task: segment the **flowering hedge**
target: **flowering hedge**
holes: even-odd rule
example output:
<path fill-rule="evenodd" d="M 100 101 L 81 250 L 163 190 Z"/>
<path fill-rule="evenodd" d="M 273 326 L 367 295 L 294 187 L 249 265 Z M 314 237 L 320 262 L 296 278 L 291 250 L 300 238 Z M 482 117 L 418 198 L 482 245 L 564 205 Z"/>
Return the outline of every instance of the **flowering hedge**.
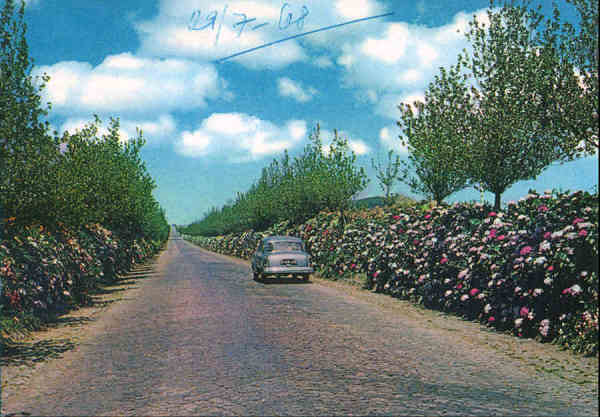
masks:
<path fill-rule="evenodd" d="M 0 313 L 5 318 L 31 317 L 43 320 L 70 307 L 84 304 L 90 300 L 90 293 L 102 282 L 116 281 L 117 275 L 128 271 L 132 264 L 138 263 L 151 256 L 159 250 L 163 242 L 150 242 L 143 239 L 128 241 L 118 238 L 110 231 L 97 224 L 87 226 L 76 232 L 65 228 L 50 232 L 40 225 L 24 227 L 17 230 L 9 223 L 0 248 L 0 278 L 2 282 Z"/>
<path fill-rule="evenodd" d="M 186 237 L 209 250 L 248 259 L 255 250 L 261 236 L 273 234 L 287 234 L 301 237 L 305 240 L 319 274 L 327 278 L 343 278 L 352 273 L 365 273 L 367 288 L 422 304 L 427 307 L 453 313 L 503 331 L 509 331 L 518 337 L 534 337 L 541 341 L 552 341 L 578 352 L 595 355 L 598 351 L 598 196 L 583 192 L 539 194 L 532 192 L 518 202 L 509 202 L 504 212 L 493 212 L 488 205 L 464 203 L 437 207 L 391 207 L 353 213 L 344 231 L 339 231 L 337 214 L 325 212 L 297 227 L 282 223 L 260 234 L 252 231 L 215 238 Z"/>

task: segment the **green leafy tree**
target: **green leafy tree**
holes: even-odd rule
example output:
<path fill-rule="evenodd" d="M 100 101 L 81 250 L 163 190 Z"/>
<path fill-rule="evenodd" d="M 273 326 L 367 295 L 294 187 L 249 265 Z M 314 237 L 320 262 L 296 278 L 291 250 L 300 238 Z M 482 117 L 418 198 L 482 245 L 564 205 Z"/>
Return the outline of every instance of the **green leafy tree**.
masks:
<path fill-rule="evenodd" d="M 184 233 L 210 236 L 251 229 L 264 230 L 277 222 L 288 221 L 293 224 L 297 224 L 315 215 L 322 209 L 339 210 L 343 219 L 345 210 L 349 209 L 351 197 L 366 187 L 367 181 L 364 169 L 359 169 L 354 166 L 356 156 L 348 146 L 347 140 L 340 138 L 336 132 L 328 153 L 323 152 L 323 147 L 320 137 L 320 129 L 318 125 L 310 134 L 310 141 L 305 148 L 303 153 L 292 160 L 286 150 L 281 158 L 273 160 L 268 167 L 263 168 L 261 176 L 246 193 L 237 193 L 237 199 L 219 209 L 214 208 L 201 219 L 182 229 Z"/>
<path fill-rule="evenodd" d="M 470 180 L 484 190 L 492 192 L 495 196 L 495 208 L 500 209 L 502 193 L 515 182 L 535 178 L 552 162 L 570 157 L 572 153 L 551 123 L 553 97 L 564 94 L 577 83 L 573 69 L 562 65 L 554 48 L 536 44 L 535 35 L 542 30 L 541 24 L 543 16 L 530 8 L 505 5 L 498 10 L 492 10 L 493 1 L 487 15 L 489 23 L 479 22 L 475 17 L 470 23 L 470 28 L 466 35 L 471 44 L 472 52 L 459 54 L 459 64 L 467 69 L 472 84 L 469 111 L 464 121 L 469 130 L 465 134 L 466 144 L 464 148 L 468 155 L 467 168 Z"/>
<path fill-rule="evenodd" d="M 391 190 L 395 182 L 399 177 L 401 164 L 399 156 L 397 154 L 395 159 L 393 158 L 394 154 L 394 150 L 389 150 L 387 155 L 388 157 L 387 163 L 385 166 L 379 159 L 376 163 L 374 159 L 371 160 L 372 167 L 376 172 L 376 177 L 379 181 L 379 185 L 385 195 L 386 202 L 389 203 L 392 196 Z"/>
<path fill-rule="evenodd" d="M 347 139 L 339 136 L 337 130 L 334 130 L 334 137 L 327 154 L 325 160 L 327 170 L 326 177 L 317 180 L 328 186 L 325 190 L 325 196 L 326 206 L 331 209 L 337 209 L 340 213 L 340 229 L 344 227 L 346 221 L 345 212 L 351 207 L 352 197 L 365 188 L 369 182 L 365 171 L 363 167 L 358 168 L 355 166 L 356 156 L 354 152 L 350 149 Z"/>
<path fill-rule="evenodd" d="M 57 162 L 58 152 L 56 141 L 48 133 L 48 123 L 42 121 L 48 110 L 42 106 L 40 92 L 49 78 L 45 75 L 40 78 L 32 78 L 31 73 L 33 63 L 29 55 L 26 34 L 27 27 L 24 20 L 25 4 L 22 0 L 18 9 L 13 0 L 5 0 L 0 16 L 0 158 L 0 187 L 1 203 L 6 217 L 15 217 L 17 223 L 27 224 L 35 221 L 52 222 L 46 211 L 46 206 L 52 186 L 52 178 L 48 175 L 50 167 Z"/>
<path fill-rule="evenodd" d="M 23 225 L 40 223 L 52 228 L 60 222 L 75 229 L 90 223 L 99 223 L 127 238 L 147 237 L 163 241 L 169 233 L 164 213 L 152 195 L 155 184 L 146 170 L 139 153 L 144 141 L 140 130 L 138 137 L 123 144 L 120 140 L 119 120 L 112 120 L 107 134 L 98 139 L 99 119 L 72 135 L 66 133 L 60 138 L 49 135 L 49 122 L 41 120 L 48 114 L 50 104 L 42 106 L 40 93 L 50 78 L 45 75 L 35 78 L 30 75 L 33 63 L 29 55 L 26 38 L 25 1 L 17 9 L 14 0 L 5 0 L 0 13 L 0 187 L 0 203 L 6 216 Z M 59 142 L 67 149 L 61 153 Z"/>
<path fill-rule="evenodd" d="M 462 75 L 460 66 L 458 65 L 448 70 L 440 67 L 440 72 L 429 85 L 425 93 L 425 101 L 399 105 L 401 120 L 397 123 L 403 133 L 401 137 L 403 145 L 407 147 L 409 152 L 408 162 L 402 161 L 404 166 L 401 180 L 411 187 L 412 192 L 424 195 L 438 202 L 442 202 L 449 195 L 467 186 L 466 159 L 470 148 L 465 140 L 465 132 L 468 128 L 465 123 L 469 101 L 468 88 Z"/>
<path fill-rule="evenodd" d="M 147 236 L 159 241 L 169 231 L 164 213 L 152 195 L 155 184 L 148 172 L 140 156 L 140 151 L 145 142 L 142 132 L 138 130 L 138 136 L 125 141 L 121 139 L 118 119 L 111 119 L 107 134 L 98 136 L 101 120 L 96 115 L 95 120 L 73 134 L 65 133 L 61 139 L 67 148 L 52 172 L 58 184 L 52 199 L 52 207 L 64 222 L 77 228 L 90 223 L 99 223 L 125 237 L 131 239 Z"/>
<path fill-rule="evenodd" d="M 542 41 L 549 48 L 557 49 L 561 57 L 561 65 L 574 68 L 580 78 L 579 83 L 571 88 L 567 93 L 555 98 L 555 110 L 550 114 L 569 148 L 588 154 L 598 153 L 599 143 L 599 94 L 598 65 L 599 61 L 598 48 L 599 21 L 598 10 L 598 2 L 593 0 L 566 0 L 575 7 L 579 19 L 576 26 L 560 20 L 560 14 L 556 5 L 552 21 L 548 23 Z"/>

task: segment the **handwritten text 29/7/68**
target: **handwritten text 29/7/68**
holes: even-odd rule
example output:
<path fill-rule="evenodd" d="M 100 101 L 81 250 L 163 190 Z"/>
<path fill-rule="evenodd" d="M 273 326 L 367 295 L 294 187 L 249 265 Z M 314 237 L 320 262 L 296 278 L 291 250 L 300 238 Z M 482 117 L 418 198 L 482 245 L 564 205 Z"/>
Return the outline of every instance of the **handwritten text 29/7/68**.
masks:
<path fill-rule="evenodd" d="M 226 4 L 221 11 L 214 10 L 203 15 L 201 10 L 194 10 L 191 15 L 188 25 L 188 30 L 193 31 L 199 31 L 206 30 L 217 31 L 217 35 L 214 44 L 218 43 L 219 34 L 227 17 L 232 16 L 234 20 L 232 28 L 237 31 L 237 37 L 240 37 L 245 30 L 256 30 L 274 23 L 257 21 L 257 17 L 249 17 L 246 13 L 230 10 Z M 290 3 L 284 3 L 280 10 L 279 20 L 276 24 L 279 30 L 285 30 L 294 25 L 301 31 L 304 26 L 304 22 L 310 11 L 306 5 L 298 6 L 291 5 Z"/>

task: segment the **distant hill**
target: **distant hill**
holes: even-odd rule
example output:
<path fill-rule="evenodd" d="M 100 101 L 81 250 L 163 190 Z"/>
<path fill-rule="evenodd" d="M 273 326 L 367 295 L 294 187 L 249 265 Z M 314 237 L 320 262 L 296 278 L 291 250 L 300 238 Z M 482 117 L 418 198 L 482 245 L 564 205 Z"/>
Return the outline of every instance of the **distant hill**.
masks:
<path fill-rule="evenodd" d="M 374 197 L 369 197 L 353 201 L 353 206 L 356 208 L 371 208 L 379 206 L 385 206 L 385 197 L 376 196 Z"/>
<path fill-rule="evenodd" d="M 354 207 L 359 209 L 363 208 L 367 208 L 367 209 L 380 206 L 386 206 L 387 204 L 384 196 L 375 196 L 373 197 L 369 197 L 357 200 L 353 202 Z M 396 195 L 394 199 L 393 203 L 397 204 L 400 203 L 409 204 L 416 203 L 416 200 L 406 196 L 402 195 Z"/>

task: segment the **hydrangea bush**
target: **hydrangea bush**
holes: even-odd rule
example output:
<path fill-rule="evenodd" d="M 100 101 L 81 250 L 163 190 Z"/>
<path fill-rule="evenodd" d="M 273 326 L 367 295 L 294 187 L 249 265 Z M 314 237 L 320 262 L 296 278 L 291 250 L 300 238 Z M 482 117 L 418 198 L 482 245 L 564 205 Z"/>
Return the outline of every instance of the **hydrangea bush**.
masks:
<path fill-rule="evenodd" d="M 116 238 L 112 232 L 99 225 L 90 225 L 76 232 L 64 228 L 51 232 L 40 226 L 27 226 L 14 231 L 9 222 L 7 237 L 0 246 L 0 277 L 2 281 L 1 304 L 1 315 L 10 318 L 27 316 L 43 320 L 70 307 L 84 304 L 90 301 L 90 293 L 102 282 L 110 282 L 116 280 L 118 275 L 128 271 L 132 264 L 141 262 L 158 251 L 163 242 L 148 242 L 143 239 L 130 242 Z"/>
<path fill-rule="evenodd" d="M 489 205 L 466 203 L 434 207 L 404 207 L 394 206 L 353 213 L 344 230 L 340 231 L 337 214 L 324 212 L 297 227 L 280 224 L 262 233 L 252 231 L 215 238 L 186 237 L 209 250 L 248 259 L 252 255 L 263 236 L 275 234 L 295 235 L 304 239 L 319 274 L 325 278 L 340 279 L 355 273 L 366 273 L 366 288 L 421 304 L 425 307 L 453 313 L 520 337 L 532 337 L 542 341 L 552 341 L 578 352 L 593 355 L 598 353 L 598 196 L 583 192 L 568 193 L 546 192 L 541 195 L 532 191 L 517 202 L 509 202 L 504 212 L 494 212 Z"/>

